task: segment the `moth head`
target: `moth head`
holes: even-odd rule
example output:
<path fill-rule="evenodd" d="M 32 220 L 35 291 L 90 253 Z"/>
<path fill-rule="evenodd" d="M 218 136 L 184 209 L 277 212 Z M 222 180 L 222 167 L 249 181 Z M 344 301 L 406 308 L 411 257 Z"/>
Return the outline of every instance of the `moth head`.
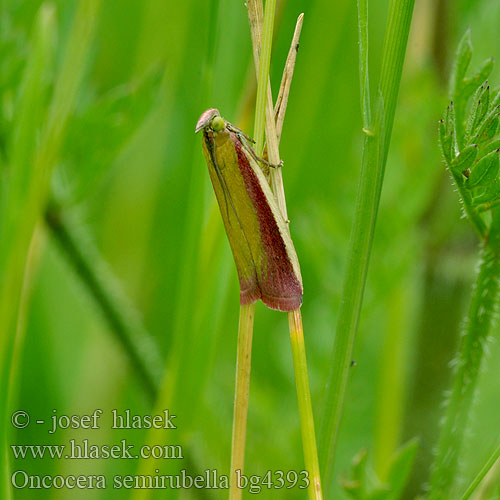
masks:
<path fill-rule="evenodd" d="M 206 130 L 210 130 L 214 132 L 218 132 L 222 131 L 225 127 L 225 121 L 220 115 L 219 110 L 212 108 L 205 111 L 200 117 L 198 121 L 196 126 L 195 133 L 197 133 L 203 129 Z"/>

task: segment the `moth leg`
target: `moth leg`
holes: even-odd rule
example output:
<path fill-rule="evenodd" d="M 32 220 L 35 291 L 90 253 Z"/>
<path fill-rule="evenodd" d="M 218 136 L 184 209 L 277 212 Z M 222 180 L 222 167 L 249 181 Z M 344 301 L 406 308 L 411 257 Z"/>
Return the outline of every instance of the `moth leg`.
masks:
<path fill-rule="evenodd" d="M 255 140 L 248 135 L 240 129 L 232 124 L 228 122 L 226 122 L 226 128 L 231 131 L 237 134 L 240 139 L 241 142 L 245 142 L 249 145 L 251 144 L 255 144 Z M 244 137 L 245 141 L 243 139 Z"/>
<path fill-rule="evenodd" d="M 248 145 L 245 144 L 247 150 L 252 157 L 256 162 L 259 162 L 271 168 L 278 168 L 283 167 L 284 164 L 282 160 L 277 164 L 270 163 L 269 161 L 257 155 L 253 148 Z"/>
<path fill-rule="evenodd" d="M 271 168 L 275 168 L 274 169 L 283 167 L 284 165 L 284 164 L 283 160 L 279 160 L 281 161 L 277 164 L 273 164 L 269 162 L 263 158 L 261 158 L 256 155 L 255 157 L 256 161 L 258 161 L 262 163 Z"/>

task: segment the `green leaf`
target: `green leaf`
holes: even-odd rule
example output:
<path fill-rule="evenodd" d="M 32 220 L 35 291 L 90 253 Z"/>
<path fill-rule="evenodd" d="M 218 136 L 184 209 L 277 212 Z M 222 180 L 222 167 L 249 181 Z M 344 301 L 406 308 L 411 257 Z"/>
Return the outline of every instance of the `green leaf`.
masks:
<path fill-rule="evenodd" d="M 356 454 L 352 460 L 351 465 L 350 478 L 340 478 L 340 486 L 344 489 L 345 493 L 355 500 L 366 500 L 367 488 L 366 482 L 367 478 L 367 471 L 366 473 L 368 455 L 367 450 L 362 450 Z"/>
<path fill-rule="evenodd" d="M 366 496 L 366 500 L 389 500 L 391 492 L 388 486 L 386 485 L 380 485 L 374 489 Z"/>
<path fill-rule="evenodd" d="M 390 469 L 388 477 L 388 481 L 390 488 L 390 494 L 388 499 L 392 500 L 396 500 L 400 498 L 404 488 L 406 485 L 415 460 L 418 448 L 418 439 L 413 439 L 408 442 L 398 450 Z"/>
<path fill-rule="evenodd" d="M 489 86 L 486 82 L 478 88 L 473 97 L 473 102 L 467 125 L 466 137 L 468 138 L 473 135 L 475 131 L 489 110 L 489 105 L 490 101 L 489 97 Z"/>
<path fill-rule="evenodd" d="M 490 111 L 478 129 L 476 134 L 473 139 L 476 141 L 487 141 L 491 139 L 494 135 L 498 126 L 498 119 L 500 111 L 500 104 Z"/>
<path fill-rule="evenodd" d="M 494 64 L 494 60 L 491 58 L 483 62 L 476 74 L 472 77 L 464 80 L 460 89 L 459 94 L 462 99 L 468 99 L 473 93 L 489 76 L 493 68 Z"/>
<path fill-rule="evenodd" d="M 452 162 L 454 156 L 453 145 L 453 137 L 452 132 L 448 132 L 446 128 L 444 120 L 440 120 L 439 125 L 439 140 L 442 153 L 448 165 Z"/>
<path fill-rule="evenodd" d="M 478 187 L 488 187 L 498 175 L 500 167 L 498 149 L 481 158 L 473 168 L 469 178 L 465 186 L 470 189 Z"/>
<path fill-rule="evenodd" d="M 481 148 L 480 155 L 483 156 L 487 155 L 489 153 L 498 149 L 500 149 L 500 138 L 498 138 L 486 144 L 484 144 Z"/>
<path fill-rule="evenodd" d="M 440 123 L 439 129 L 441 148 L 446 161 L 450 164 L 456 155 L 456 128 L 455 107 L 453 101 L 452 101 L 447 108 L 443 119 Z"/>
<path fill-rule="evenodd" d="M 462 85 L 463 80 L 465 79 L 465 75 L 470 63 L 472 56 L 472 47 L 470 30 L 468 29 L 463 36 L 458 47 L 455 59 L 455 63 L 453 68 L 451 81 L 452 83 L 451 94 L 456 95 Z"/>
<path fill-rule="evenodd" d="M 473 164 L 477 157 L 478 149 L 477 145 L 473 144 L 463 149 L 452 161 L 450 167 L 452 171 L 456 175 L 460 175 L 468 169 L 472 168 Z"/>
<path fill-rule="evenodd" d="M 500 104 L 500 89 L 498 88 L 497 88 L 491 92 L 490 107 L 490 109 L 492 109 L 496 107 Z"/>
<path fill-rule="evenodd" d="M 349 479 L 341 478 L 339 481 L 340 485 L 346 494 L 351 498 L 355 500 L 361 500 L 364 498 L 361 491 L 361 482 Z"/>
<path fill-rule="evenodd" d="M 479 194 L 473 198 L 473 204 L 478 207 L 487 204 L 491 204 L 500 199 L 500 180 L 497 178 L 485 189 Z M 488 206 L 483 206 L 482 209 L 485 210 L 491 207 Z"/>
<path fill-rule="evenodd" d="M 498 115 L 492 119 L 490 123 L 486 126 L 482 135 L 480 138 L 481 140 L 485 140 L 487 141 L 493 139 L 497 132 L 499 123 L 499 115 Z"/>
<path fill-rule="evenodd" d="M 16 94 L 16 88 L 19 88 L 26 62 L 30 53 L 28 48 L 29 44 L 24 33 L 13 28 L 8 9 L 2 10 L 2 35 L 0 38 L 0 52 L 2 56 L 0 59 L 0 93 L 2 106 L 0 106 L 0 142 L 5 145 L 9 139 L 8 137 L 12 130 L 12 121 L 14 117 L 14 113 Z"/>

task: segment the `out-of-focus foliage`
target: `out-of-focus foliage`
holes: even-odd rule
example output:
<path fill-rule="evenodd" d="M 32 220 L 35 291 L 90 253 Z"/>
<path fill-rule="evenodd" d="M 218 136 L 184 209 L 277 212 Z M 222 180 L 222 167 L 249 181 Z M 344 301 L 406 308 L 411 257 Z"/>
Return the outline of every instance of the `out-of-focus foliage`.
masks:
<path fill-rule="evenodd" d="M 43 425 L 13 432 L 12 441 L 21 444 L 65 444 L 71 439 L 113 444 L 123 439 L 138 446 L 148 439 L 182 445 L 186 459 L 155 464 L 162 474 L 185 468 L 194 473 L 213 468 L 226 475 L 229 466 L 238 310 L 237 279 L 194 126 L 202 110 L 217 106 L 224 117 L 249 133 L 255 88 L 249 31 L 244 3 L 231 0 L 194 1 L 124 0 L 118 2 L 103 1 L 87 67 L 52 184 L 53 192 L 64 193 L 64 210 L 76 215 L 144 318 L 166 366 L 162 399 L 155 404 L 148 398 L 119 342 L 49 231 L 44 230 L 38 246 L 38 271 L 32 281 L 32 295 L 25 321 L 25 333 L 14 360 L 18 374 L 11 406 L 29 411 L 33 419 L 49 419 L 55 408 L 58 414 L 87 414 L 100 407 L 105 413 L 99 430 L 61 430 L 52 436 Z M 454 48 L 468 26 L 475 44 L 473 67 L 488 56 L 500 59 L 498 39 L 500 4 L 495 0 L 423 0 L 416 3 L 375 238 L 337 458 L 337 476 L 349 477 L 352 457 L 367 447 L 379 484 L 395 484 L 407 471 L 392 475 L 397 448 L 413 437 L 421 438 L 406 498 L 414 497 L 426 480 L 441 413 L 439 405 L 452 373 L 448 365 L 456 349 L 460 321 L 466 311 L 477 243 L 469 225 L 464 223 L 439 152 L 437 123 L 448 97 L 446 86 Z M 306 14 L 280 149 L 291 230 L 301 265 L 305 294 L 302 308 L 314 412 L 319 425 L 361 159 L 362 136 L 359 103 L 356 4 L 349 0 L 324 2 L 280 1 L 270 79 L 276 94 L 297 14 Z M 268 470 L 302 470 L 303 464 L 294 381 L 286 317 L 259 304 L 256 312 L 246 462 L 248 474 L 263 474 Z M 0 36 L 0 146 L 8 143 L 39 0 L 3 1 Z M 462 464 L 464 484 L 475 474 L 497 436 L 500 348 L 496 342 L 479 385 L 479 399 Z M 135 460 L 35 460 L 12 463 L 32 474 L 134 474 L 144 465 Z M 111 430 L 109 414 L 115 408 L 145 415 L 166 407 L 177 415 L 177 430 L 152 437 L 144 430 Z M 107 490 L 15 490 L 13 499 L 93 499 L 142 498 L 143 491 Z M 375 76 L 379 68 L 387 2 L 370 2 L 370 64 Z M 77 2 L 56 0 L 56 63 L 61 61 Z M 303 498 L 303 490 L 263 490 L 259 498 Z M 180 492 L 180 498 L 221 498 L 218 490 Z M 177 492 L 152 491 L 150 498 L 174 498 Z M 339 482 L 331 498 L 350 498 Z M 49 94 L 54 79 L 48 73 L 44 89 Z M 498 64 L 489 79 L 500 82 Z"/>

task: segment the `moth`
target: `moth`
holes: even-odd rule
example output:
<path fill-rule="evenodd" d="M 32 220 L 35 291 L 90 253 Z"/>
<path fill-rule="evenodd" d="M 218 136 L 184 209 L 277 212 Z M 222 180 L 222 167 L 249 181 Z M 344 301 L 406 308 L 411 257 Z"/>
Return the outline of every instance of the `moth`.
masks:
<path fill-rule="evenodd" d="M 196 126 L 196 133 L 203 131 L 203 149 L 211 179 L 235 262 L 240 284 L 240 304 L 250 304 L 260 299 L 270 308 L 282 311 L 291 311 L 301 307 L 303 292 L 302 281 L 298 259 L 289 232 L 287 224 L 283 217 L 264 173 L 259 164 L 260 160 L 252 149 L 252 139 L 230 123 L 223 119 L 217 109 L 212 108 L 205 111 L 200 117 Z"/>

